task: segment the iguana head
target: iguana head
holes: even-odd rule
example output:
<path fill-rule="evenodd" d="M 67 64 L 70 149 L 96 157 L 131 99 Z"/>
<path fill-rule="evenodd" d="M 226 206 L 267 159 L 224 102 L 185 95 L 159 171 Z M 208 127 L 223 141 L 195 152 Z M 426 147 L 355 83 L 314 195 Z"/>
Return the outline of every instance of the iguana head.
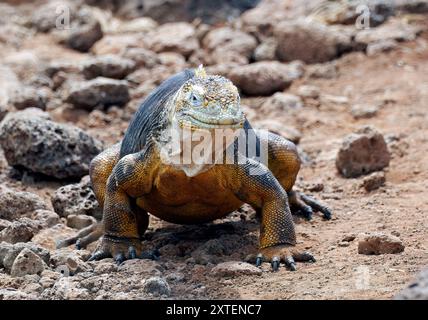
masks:
<path fill-rule="evenodd" d="M 190 128 L 191 130 L 206 129 L 232 128 L 235 129 L 242 128 L 245 118 L 240 106 L 240 99 L 238 90 L 231 81 L 221 76 L 213 75 L 206 75 L 205 71 L 201 65 L 195 72 L 195 76 L 186 82 L 178 91 L 174 98 L 173 111 L 176 120 L 181 128 Z"/>

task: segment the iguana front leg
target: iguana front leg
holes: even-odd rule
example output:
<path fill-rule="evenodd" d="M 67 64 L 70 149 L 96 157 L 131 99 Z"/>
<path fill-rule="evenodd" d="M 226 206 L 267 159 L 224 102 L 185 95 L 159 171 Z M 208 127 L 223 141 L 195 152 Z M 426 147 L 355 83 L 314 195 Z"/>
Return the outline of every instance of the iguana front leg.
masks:
<path fill-rule="evenodd" d="M 295 261 L 316 261 L 310 253 L 302 251 L 296 245 L 296 237 L 294 225 L 288 202 L 287 193 L 269 169 L 262 164 L 251 159 L 246 159 L 244 164 L 240 164 L 230 165 L 228 175 L 226 179 L 229 185 L 238 198 L 244 202 L 248 203 L 257 209 L 261 209 L 261 221 L 260 232 L 259 253 L 256 259 L 256 264 L 260 265 L 262 261 L 270 261 L 274 271 L 278 270 L 280 262 L 284 262 L 292 271 L 296 269 Z"/>
<path fill-rule="evenodd" d="M 142 254 L 140 236 L 145 230 L 141 230 L 142 226 L 147 229 L 148 215 L 146 211 L 133 209 L 134 203 L 133 199 L 149 192 L 151 188 L 152 157 L 153 154 L 148 148 L 143 151 L 123 157 L 115 166 L 107 182 L 105 194 L 103 220 L 103 237 L 101 242 L 95 252 L 89 260 L 97 260 L 112 256 L 118 264 L 127 259 L 131 259 L 142 256 L 147 258 L 147 254 Z"/>

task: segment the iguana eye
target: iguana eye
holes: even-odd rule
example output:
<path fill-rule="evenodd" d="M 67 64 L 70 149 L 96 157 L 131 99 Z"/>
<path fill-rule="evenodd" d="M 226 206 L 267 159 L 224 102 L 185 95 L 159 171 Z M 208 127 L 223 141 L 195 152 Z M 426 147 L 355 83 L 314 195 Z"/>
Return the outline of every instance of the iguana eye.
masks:
<path fill-rule="evenodd" d="M 190 103 L 194 106 L 200 106 L 202 102 L 202 99 L 198 96 L 196 94 L 192 93 L 190 96 Z"/>

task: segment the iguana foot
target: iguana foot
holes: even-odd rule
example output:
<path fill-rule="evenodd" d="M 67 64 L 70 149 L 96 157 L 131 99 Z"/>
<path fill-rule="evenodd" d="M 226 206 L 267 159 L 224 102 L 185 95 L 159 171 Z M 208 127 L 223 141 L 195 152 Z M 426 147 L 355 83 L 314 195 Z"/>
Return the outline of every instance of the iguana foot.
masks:
<path fill-rule="evenodd" d="M 150 253 L 142 252 L 142 248 L 141 241 L 136 238 L 127 238 L 107 236 L 103 236 L 101 243 L 89 259 L 89 261 L 98 260 L 105 259 L 103 258 L 113 257 L 116 263 L 119 264 L 126 260 L 139 258 L 144 259 L 157 259 L 158 257 L 155 252 Z"/>
<path fill-rule="evenodd" d="M 325 219 L 330 220 L 332 215 L 330 209 L 319 202 L 315 199 L 300 192 L 290 191 L 288 193 L 290 208 L 293 214 L 299 213 L 303 215 L 307 220 L 311 220 L 314 211 L 322 213 Z"/>
<path fill-rule="evenodd" d="M 261 249 L 260 248 L 260 252 L 255 258 L 255 262 L 256 266 L 260 266 L 264 262 L 270 262 L 272 267 L 272 271 L 278 271 L 281 261 L 292 271 L 296 271 L 296 262 L 314 262 L 316 261 L 313 255 L 307 251 L 301 250 L 298 247 L 289 245 L 278 245 Z"/>
<path fill-rule="evenodd" d="M 77 235 L 61 240 L 57 242 L 57 249 L 70 246 L 74 244 L 78 250 L 86 248 L 89 244 L 98 240 L 102 235 L 102 225 L 99 223 L 94 223 L 80 230 Z"/>

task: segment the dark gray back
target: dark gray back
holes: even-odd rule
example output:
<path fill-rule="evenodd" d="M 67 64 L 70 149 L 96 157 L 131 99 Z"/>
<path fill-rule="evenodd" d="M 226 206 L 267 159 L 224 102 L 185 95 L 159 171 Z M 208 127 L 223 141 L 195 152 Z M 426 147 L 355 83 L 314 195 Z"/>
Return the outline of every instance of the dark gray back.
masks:
<path fill-rule="evenodd" d="M 169 78 L 153 91 L 150 94 L 143 102 L 138 109 L 131 120 L 121 144 L 120 159 L 126 155 L 138 152 L 143 149 L 149 138 L 158 134 L 167 126 L 167 120 L 162 114 L 167 103 L 174 95 L 184 83 L 195 76 L 193 69 L 187 69 Z"/>

